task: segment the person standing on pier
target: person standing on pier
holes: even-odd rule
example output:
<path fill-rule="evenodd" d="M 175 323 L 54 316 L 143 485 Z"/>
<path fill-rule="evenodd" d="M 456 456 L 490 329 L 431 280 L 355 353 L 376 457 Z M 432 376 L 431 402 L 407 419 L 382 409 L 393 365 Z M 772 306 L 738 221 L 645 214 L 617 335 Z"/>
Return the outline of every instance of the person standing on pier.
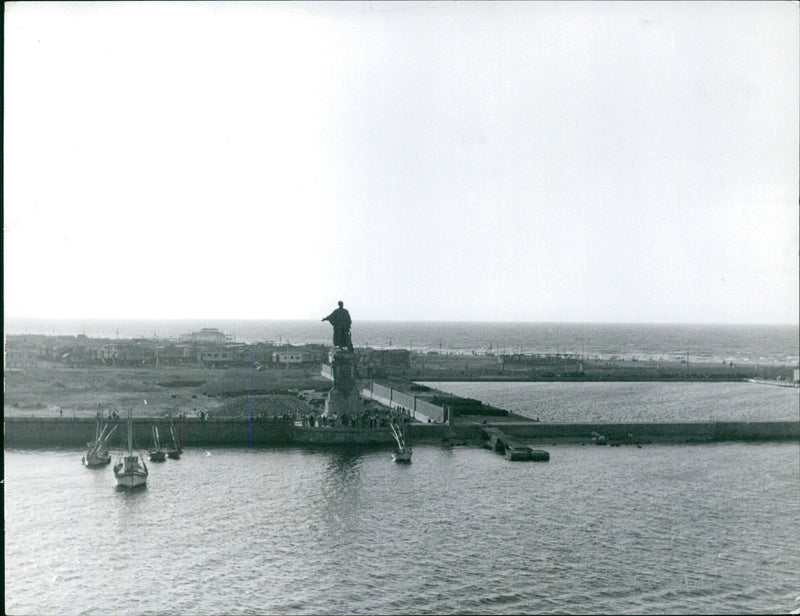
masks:
<path fill-rule="evenodd" d="M 337 309 L 327 316 L 320 319 L 323 321 L 329 321 L 333 327 L 333 344 L 335 347 L 346 348 L 353 351 L 350 329 L 352 322 L 349 312 L 344 307 L 342 301 L 339 301 Z"/>

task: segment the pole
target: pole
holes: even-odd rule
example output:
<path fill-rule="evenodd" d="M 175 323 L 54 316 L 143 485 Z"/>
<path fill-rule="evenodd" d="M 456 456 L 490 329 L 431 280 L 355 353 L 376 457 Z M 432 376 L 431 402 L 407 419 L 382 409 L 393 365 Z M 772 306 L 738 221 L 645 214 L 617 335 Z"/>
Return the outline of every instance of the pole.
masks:
<path fill-rule="evenodd" d="M 248 395 L 249 417 L 249 446 L 252 451 L 252 440 L 253 442 L 252 431 L 253 418 L 252 407 L 252 346 L 249 349 L 249 372 Z"/>

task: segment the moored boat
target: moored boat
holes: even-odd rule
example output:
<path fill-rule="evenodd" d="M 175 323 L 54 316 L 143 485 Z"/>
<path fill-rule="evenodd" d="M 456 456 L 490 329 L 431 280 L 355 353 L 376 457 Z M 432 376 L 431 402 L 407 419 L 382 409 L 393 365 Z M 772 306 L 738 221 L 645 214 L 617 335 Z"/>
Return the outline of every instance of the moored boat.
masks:
<path fill-rule="evenodd" d="M 512 446 L 506 445 L 505 450 L 505 457 L 510 460 L 515 461 L 524 461 L 531 460 L 531 451 L 528 447 L 520 446 Z"/>
<path fill-rule="evenodd" d="M 178 443 L 176 438 L 172 421 L 170 421 L 170 431 L 172 439 L 172 447 L 167 450 L 166 454 L 169 458 L 174 459 L 179 459 L 182 452 L 182 448 Z"/>
<path fill-rule="evenodd" d="M 390 425 L 394 437 L 397 445 L 397 448 L 392 456 L 394 461 L 399 462 L 411 462 L 412 450 L 410 446 L 406 443 L 405 436 L 404 422 L 401 416 L 400 424 L 399 426 L 393 422 Z"/>
<path fill-rule="evenodd" d="M 117 426 L 115 426 L 106 434 L 109 425 L 101 425 L 100 415 L 98 415 L 96 429 L 95 440 L 91 442 L 87 443 L 87 453 L 82 459 L 82 463 L 89 468 L 93 468 L 103 466 L 110 463 L 111 459 L 111 455 L 108 450 L 107 443 L 108 438 L 113 434 Z"/>
<path fill-rule="evenodd" d="M 149 457 L 151 461 L 158 462 L 164 462 L 166 459 L 166 455 L 161 445 L 159 434 L 157 426 L 154 425 L 152 428 L 153 433 L 154 447 L 149 450 Z"/>
<path fill-rule="evenodd" d="M 524 445 L 518 444 L 510 445 L 506 444 L 504 454 L 507 459 L 514 461 L 549 461 L 550 456 L 549 452 Z"/>
<path fill-rule="evenodd" d="M 140 463 L 139 456 L 133 454 L 132 433 L 132 414 L 129 409 L 128 416 L 128 447 L 127 452 L 123 453 L 113 468 L 117 485 L 121 487 L 130 489 L 146 485 L 146 483 L 149 472 L 146 465 L 143 460 Z"/>
<path fill-rule="evenodd" d="M 412 452 L 410 448 L 399 450 L 395 451 L 392 455 L 393 460 L 397 462 L 411 462 Z"/>

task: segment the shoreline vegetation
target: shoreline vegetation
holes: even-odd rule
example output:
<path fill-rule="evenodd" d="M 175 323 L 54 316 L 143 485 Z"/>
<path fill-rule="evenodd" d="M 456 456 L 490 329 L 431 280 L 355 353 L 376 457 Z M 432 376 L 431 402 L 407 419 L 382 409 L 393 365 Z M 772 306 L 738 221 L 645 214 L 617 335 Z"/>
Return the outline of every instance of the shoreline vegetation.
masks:
<path fill-rule="evenodd" d="M 121 356 L 127 342 L 115 340 L 112 348 L 104 340 L 82 337 L 8 336 L 6 340 L 6 366 L 4 372 L 4 412 L 5 416 L 82 417 L 132 410 L 136 416 L 275 417 L 289 414 L 318 412 L 332 383 L 320 373 L 329 348 L 321 345 L 278 346 L 201 342 L 184 345 L 178 354 L 162 345 L 152 356 L 140 341 L 127 341 L 136 354 L 132 362 Z M 617 381 L 713 382 L 758 379 L 791 383 L 796 366 L 761 364 L 706 363 L 683 361 L 643 360 L 632 357 L 600 359 L 568 355 L 488 355 L 415 353 L 402 349 L 383 351 L 359 348 L 359 376 L 366 384 L 372 379 L 405 389 L 413 382 L 475 381 L 479 382 L 546 381 L 552 382 Z"/>

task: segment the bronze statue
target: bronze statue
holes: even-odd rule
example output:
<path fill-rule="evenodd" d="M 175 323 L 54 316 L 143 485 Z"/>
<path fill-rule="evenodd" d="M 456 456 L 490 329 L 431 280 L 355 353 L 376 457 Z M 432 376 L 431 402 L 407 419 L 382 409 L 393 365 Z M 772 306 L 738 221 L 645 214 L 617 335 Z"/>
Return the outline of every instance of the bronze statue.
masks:
<path fill-rule="evenodd" d="M 351 337 L 350 329 L 352 322 L 349 312 L 344 307 L 342 301 L 339 301 L 337 309 L 327 316 L 321 319 L 323 321 L 329 321 L 333 327 L 333 344 L 335 347 L 346 348 L 352 352 L 353 348 Z"/>

